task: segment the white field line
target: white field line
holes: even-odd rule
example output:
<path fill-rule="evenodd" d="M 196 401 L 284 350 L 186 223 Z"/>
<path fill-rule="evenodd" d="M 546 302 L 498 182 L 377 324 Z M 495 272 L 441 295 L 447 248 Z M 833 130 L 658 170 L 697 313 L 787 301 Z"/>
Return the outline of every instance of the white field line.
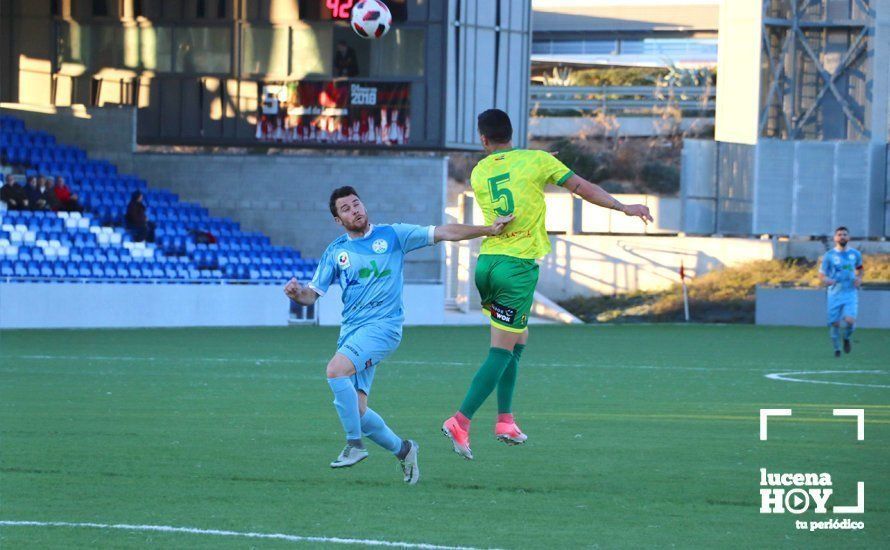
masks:
<path fill-rule="evenodd" d="M 283 540 L 291 542 L 306 542 L 336 544 L 391 547 L 436 550 L 478 550 L 472 547 L 435 545 L 422 543 L 397 542 L 371 539 L 360 539 L 333 537 L 305 536 L 275 533 L 240 532 L 227 530 L 205 529 L 159 525 L 121 524 L 108 524 L 84 522 L 56 522 L 0 520 L 0 526 L 25 527 L 47 527 L 88 528 L 104 530 L 114 530 L 175 533 L 258 539 L 270 539 Z"/>
<path fill-rule="evenodd" d="M 878 388 L 890 388 L 890 385 L 876 384 L 866 384 L 858 383 L 805 379 L 807 378 L 796 378 L 796 376 L 805 375 L 834 374 L 887 374 L 887 371 L 877 370 L 826 370 L 824 371 L 801 371 L 765 374 L 765 377 L 769 379 L 790 382 L 801 383 L 822 384 Z"/>
<path fill-rule="evenodd" d="M 268 364 L 307 364 L 324 366 L 328 362 L 327 358 L 314 360 L 308 359 L 254 358 L 237 357 L 233 358 L 205 357 L 189 358 L 185 360 L 178 357 L 124 356 L 33 355 L 9 355 L 0 357 L 3 360 L 59 360 L 70 361 L 75 360 L 121 362 L 169 362 L 242 363 L 253 363 L 257 365 Z M 658 370 L 681 370 L 706 372 L 713 371 L 745 371 L 762 372 L 769 367 L 751 369 L 739 368 L 663 366 L 647 365 L 641 365 L 561 363 L 539 363 L 526 360 L 527 365 L 537 367 L 572 368 L 604 368 Z M 467 366 L 478 367 L 479 363 L 473 362 L 394 360 L 385 360 L 382 364 L 411 365 L 457 366 Z"/>

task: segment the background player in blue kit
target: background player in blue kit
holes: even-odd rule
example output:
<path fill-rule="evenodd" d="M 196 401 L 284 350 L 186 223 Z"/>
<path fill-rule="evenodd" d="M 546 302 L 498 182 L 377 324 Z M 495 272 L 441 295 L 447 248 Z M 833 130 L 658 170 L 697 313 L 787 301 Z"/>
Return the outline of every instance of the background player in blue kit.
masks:
<path fill-rule="evenodd" d="M 345 229 L 346 233 L 332 242 L 324 252 L 312 281 L 304 288 L 293 278 L 285 287 L 286 296 L 301 304 L 310 305 L 326 293 L 331 284 L 338 284 L 343 290 L 343 319 L 336 353 L 327 365 L 328 382 L 334 394 L 334 404 L 346 434 L 347 445 L 330 467 L 336 468 L 352 466 L 368 456 L 362 440 L 363 435 L 395 454 L 403 468 L 405 482 L 415 484 L 420 476 L 417 460 L 417 443 L 399 437 L 390 429 L 379 415 L 366 405 L 377 365 L 396 349 L 401 339 L 404 316 L 402 298 L 404 257 L 406 253 L 442 241 L 457 241 L 500 234 L 513 216 L 497 218 L 491 226 L 452 224 L 438 226 L 421 226 L 405 224 L 371 225 L 366 210 L 355 189 L 347 186 L 336 189 L 330 197 L 329 206 L 335 221 Z"/>
<path fill-rule="evenodd" d="M 820 275 L 824 284 L 828 286 L 827 305 L 831 339 L 836 357 L 840 357 L 840 322 L 843 318 L 846 325 L 843 335 L 843 350 L 848 354 L 851 350 L 850 338 L 855 328 L 855 323 L 858 312 L 858 289 L 861 285 L 863 273 L 862 256 L 859 251 L 847 246 L 849 241 L 849 230 L 842 226 L 836 229 L 834 235 L 835 247 L 827 252 L 823 257 L 820 269 Z"/>

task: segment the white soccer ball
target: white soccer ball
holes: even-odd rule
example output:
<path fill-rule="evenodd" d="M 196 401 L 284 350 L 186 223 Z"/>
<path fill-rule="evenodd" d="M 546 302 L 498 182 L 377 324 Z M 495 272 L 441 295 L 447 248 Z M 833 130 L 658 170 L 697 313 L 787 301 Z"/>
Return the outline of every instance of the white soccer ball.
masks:
<path fill-rule="evenodd" d="M 378 39 L 382 37 L 389 31 L 392 21 L 392 16 L 390 10 L 382 0 L 361 0 L 352 8 L 351 17 L 351 24 L 354 31 L 363 38 L 368 39 Z"/>

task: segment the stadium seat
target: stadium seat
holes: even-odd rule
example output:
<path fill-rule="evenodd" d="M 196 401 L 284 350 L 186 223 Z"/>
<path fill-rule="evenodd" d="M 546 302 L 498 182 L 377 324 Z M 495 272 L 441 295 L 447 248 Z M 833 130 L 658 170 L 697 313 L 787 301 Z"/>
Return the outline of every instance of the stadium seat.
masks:
<path fill-rule="evenodd" d="M 119 174 L 116 166 L 104 160 L 90 159 L 82 149 L 59 143 L 51 133 L 28 130 L 20 119 L 4 115 L 0 117 L 0 159 L 19 165 L 25 175 L 63 176 L 87 212 L 28 212 L 8 211 L 1 203 L 2 225 L 0 236 L 0 271 L 7 277 L 88 278 L 118 278 L 149 277 L 162 280 L 196 279 L 202 281 L 217 279 L 285 279 L 292 271 L 283 260 L 300 256 L 299 251 L 270 245 L 270 239 L 261 233 L 241 231 L 239 223 L 229 219 L 211 217 L 207 209 L 198 204 L 182 202 L 177 194 L 164 190 L 150 189 L 145 181 L 133 175 Z M 155 245 L 125 246 L 133 241 L 129 233 L 120 227 L 131 192 L 138 189 L 145 194 L 149 218 L 157 223 Z M 196 243 L 195 231 L 209 231 L 217 240 L 217 244 Z"/>

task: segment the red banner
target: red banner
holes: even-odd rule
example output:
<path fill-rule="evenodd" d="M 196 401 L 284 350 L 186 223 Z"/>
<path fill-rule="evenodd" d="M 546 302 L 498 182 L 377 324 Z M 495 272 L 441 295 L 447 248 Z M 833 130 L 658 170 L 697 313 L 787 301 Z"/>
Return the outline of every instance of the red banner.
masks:
<path fill-rule="evenodd" d="M 263 142 L 290 144 L 334 144 L 405 145 L 409 142 L 410 132 L 409 104 L 410 100 L 410 83 L 386 83 L 339 81 L 301 81 L 282 84 L 264 84 L 256 132 L 256 139 Z"/>

